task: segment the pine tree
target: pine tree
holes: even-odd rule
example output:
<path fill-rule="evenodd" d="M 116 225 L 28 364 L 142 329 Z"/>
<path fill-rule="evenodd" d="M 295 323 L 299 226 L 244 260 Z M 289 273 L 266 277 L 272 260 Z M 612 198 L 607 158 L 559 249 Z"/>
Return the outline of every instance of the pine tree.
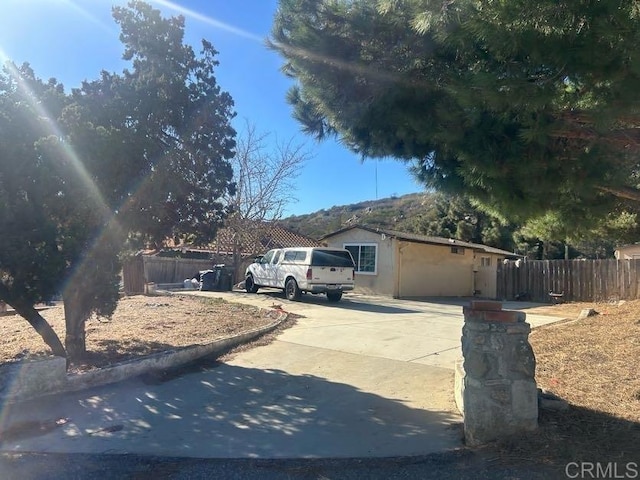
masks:
<path fill-rule="evenodd" d="M 640 149 L 640 96 L 637 91 L 640 78 L 640 54 L 635 46 L 640 42 L 640 8 L 635 1 L 602 2 L 505 0 L 491 2 L 435 0 L 329 1 L 281 0 L 272 35 L 272 46 L 285 57 L 284 72 L 296 80 L 288 98 L 305 130 L 321 138 L 333 134 L 355 151 L 367 157 L 392 156 L 411 163 L 416 176 L 429 187 L 461 193 L 481 202 L 487 209 L 512 218 L 525 218 L 551 211 L 565 218 L 602 217 L 621 205 L 621 200 L 639 201 L 637 155 Z"/>

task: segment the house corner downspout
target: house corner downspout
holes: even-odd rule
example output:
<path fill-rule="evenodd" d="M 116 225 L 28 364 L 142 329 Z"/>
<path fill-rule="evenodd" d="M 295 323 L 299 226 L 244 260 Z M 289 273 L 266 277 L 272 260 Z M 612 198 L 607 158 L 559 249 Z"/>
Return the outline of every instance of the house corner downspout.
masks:
<path fill-rule="evenodd" d="M 401 298 L 401 280 L 402 258 L 401 243 L 398 239 L 394 238 L 392 240 L 394 247 L 394 254 L 395 258 L 394 265 L 397 267 L 393 270 L 395 271 L 394 286 L 394 291 L 393 298 L 397 299 Z"/>

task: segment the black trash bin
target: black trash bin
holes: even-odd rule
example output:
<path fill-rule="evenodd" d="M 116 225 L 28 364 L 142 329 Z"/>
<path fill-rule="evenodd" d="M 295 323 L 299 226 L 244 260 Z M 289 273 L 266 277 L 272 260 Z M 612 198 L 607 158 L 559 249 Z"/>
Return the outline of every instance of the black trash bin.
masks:
<path fill-rule="evenodd" d="M 220 291 L 231 291 L 233 286 L 233 276 L 228 269 L 223 269 L 221 272 L 219 285 Z"/>
<path fill-rule="evenodd" d="M 214 267 L 214 268 L 218 269 L 220 273 L 218 287 L 220 291 L 231 291 L 233 287 L 233 277 L 234 279 L 233 271 L 233 267 L 227 266 L 225 264 L 221 264 Z"/>
<path fill-rule="evenodd" d="M 205 270 L 205 271 L 200 272 L 201 281 L 200 279 L 200 291 L 214 291 L 218 289 L 220 274 L 220 270 Z"/>
<path fill-rule="evenodd" d="M 200 290 L 205 291 L 228 291 L 232 290 L 233 275 L 229 269 L 223 264 L 213 265 L 213 269 L 200 272 L 201 279 L 200 282 Z"/>

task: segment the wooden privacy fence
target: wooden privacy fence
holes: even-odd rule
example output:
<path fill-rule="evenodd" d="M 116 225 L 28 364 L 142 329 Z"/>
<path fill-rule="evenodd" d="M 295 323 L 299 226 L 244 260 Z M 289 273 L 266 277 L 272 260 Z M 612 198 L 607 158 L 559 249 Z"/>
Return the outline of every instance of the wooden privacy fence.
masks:
<path fill-rule="evenodd" d="M 603 260 L 543 260 L 503 263 L 498 265 L 497 276 L 497 295 L 499 299 L 512 300 L 522 299 L 537 302 L 551 302 L 550 292 L 563 294 L 563 301 L 604 301 L 640 298 L 640 260 L 624 260 L 607 259 Z"/>
<path fill-rule="evenodd" d="M 145 284 L 152 282 L 156 284 L 174 284 L 181 283 L 186 279 L 191 278 L 200 271 L 211 269 L 214 265 L 219 264 L 234 265 L 231 257 L 218 256 L 210 260 L 196 259 L 172 258 L 142 255 L 128 258 L 123 265 L 123 276 L 124 290 L 126 295 L 140 294 L 145 292 Z M 246 257 L 241 260 L 238 270 L 234 276 L 233 283 L 238 282 L 244 278 L 244 272 L 247 266 L 253 261 L 253 257 Z"/>
<path fill-rule="evenodd" d="M 144 286 L 146 282 L 144 272 L 144 264 L 141 256 L 126 258 L 123 263 L 123 269 L 122 273 L 124 289 L 125 294 L 130 295 L 144 293 Z"/>
<path fill-rule="evenodd" d="M 192 259 L 159 257 L 153 256 L 136 256 L 126 260 L 123 265 L 123 280 L 125 293 L 129 295 L 144 293 L 144 289 L 145 283 L 166 284 L 182 283 L 185 279 L 191 278 L 200 271 L 213 268 L 214 262 L 210 260 Z"/>
<path fill-rule="evenodd" d="M 170 258 L 151 256 L 143 256 L 144 266 L 145 271 L 148 282 L 153 282 L 157 284 L 170 283 L 179 283 L 188 278 L 190 279 L 200 271 L 211 269 L 215 263 L 211 260 L 175 258 Z"/>

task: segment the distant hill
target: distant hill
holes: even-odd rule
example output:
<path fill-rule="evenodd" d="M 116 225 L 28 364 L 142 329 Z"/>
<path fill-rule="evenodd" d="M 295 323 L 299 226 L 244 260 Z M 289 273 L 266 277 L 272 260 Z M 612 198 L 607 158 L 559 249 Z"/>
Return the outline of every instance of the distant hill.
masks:
<path fill-rule="evenodd" d="M 351 225 L 358 224 L 381 228 L 401 230 L 414 218 L 432 209 L 432 193 L 418 193 L 376 200 L 366 201 L 354 204 L 332 207 L 328 209 L 324 209 L 308 214 L 287 217 L 279 222 L 282 226 L 300 234 L 316 239 L 332 232 Z"/>
<path fill-rule="evenodd" d="M 307 214 L 287 217 L 279 222 L 284 228 L 316 240 L 328 234 L 352 225 L 366 225 L 373 228 L 389 229 L 409 233 L 458 239 L 486 245 L 527 255 L 533 259 L 559 259 L 564 257 L 566 244 L 562 241 L 542 240 L 523 231 L 522 224 L 515 222 L 505 222 L 477 209 L 465 196 L 425 192 L 362 202 L 348 205 L 336 206 Z M 605 239 L 597 236 L 571 246 L 570 255 L 574 258 L 605 258 L 613 252 L 613 235 Z"/>

